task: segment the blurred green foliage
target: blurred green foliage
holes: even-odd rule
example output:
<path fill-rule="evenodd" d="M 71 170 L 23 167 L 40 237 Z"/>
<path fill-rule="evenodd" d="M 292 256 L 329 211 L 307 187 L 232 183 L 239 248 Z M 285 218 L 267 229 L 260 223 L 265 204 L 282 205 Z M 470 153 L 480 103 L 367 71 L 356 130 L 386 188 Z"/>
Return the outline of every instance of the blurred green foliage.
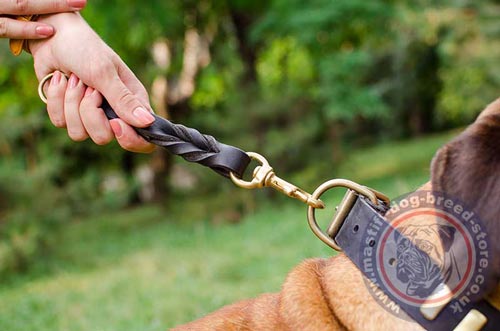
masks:
<path fill-rule="evenodd" d="M 123 58 L 148 88 L 159 74 L 175 81 L 182 70 L 185 32 L 193 27 L 210 40 L 210 63 L 196 76 L 196 90 L 182 107 L 171 107 L 171 118 L 210 134 L 227 143 L 263 153 L 280 172 L 297 179 L 299 185 L 312 185 L 337 173 L 336 164 L 345 158 L 352 149 L 381 142 L 417 136 L 467 124 L 489 102 L 497 97 L 500 84 L 498 61 L 500 53 L 499 1 L 446 0 L 440 1 L 285 0 L 257 1 L 242 0 L 212 1 L 176 1 L 92 0 L 82 14 L 90 24 Z M 149 161 L 148 157 L 132 155 L 119 149 L 115 143 L 105 147 L 94 146 L 91 142 L 75 144 L 63 132 L 52 127 L 36 94 L 36 83 L 30 56 L 25 54 L 18 58 L 9 55 L 5 41 L 0 49 L 0 235 L 0 271 L 23 270 L 37 254 L 43 254 L 50 245 L 50 234 L 54 228 L 82 214 L 122 207 L 137 200 L 139 185 L 133 170 Z M 199 194 L 213 194 L 220 191 L 220 179 L 206 170 L 177 162 L 196 177 Z M 152 45 L 159 40 L 167 40 L 171 50 L 171 65 L 163 71 L 156 66 L 151 55 Z M 110 179 L 117 178 L 120 185 L 105 185 Z M 242 202 L 237 194 L 231 195 L 231 199 Z"/>

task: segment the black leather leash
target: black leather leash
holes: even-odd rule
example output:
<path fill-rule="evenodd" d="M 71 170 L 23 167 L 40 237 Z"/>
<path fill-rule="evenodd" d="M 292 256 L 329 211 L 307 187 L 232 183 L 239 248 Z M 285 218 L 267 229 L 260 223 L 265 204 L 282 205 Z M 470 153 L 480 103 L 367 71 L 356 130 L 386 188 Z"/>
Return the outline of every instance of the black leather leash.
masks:
<path fill-rule="evenodd" d="M 210 168 L 225 177 L 229 178 L 231 173 L 241 179 L 245 171 L 251 160 L 247 153 L 235 147 L 218 142 L 213 136 L 202 134 L 198 130 L 181 125 L 173 123 L 157 115 L 153 114 L 155 120 L 151 126 L 144 128 L 134 128 L 137 133 L 150 143 L 163 147 L 173 154 L 181 156 L 187 161 L 201 164 Z M 108 119 L 114 119 L 119 117 L 104 98 L 101 107 L 104 111 Z"/>
<path fill-rule="evenodd" d="M 155 120 L 149 127 L 141 128 L 134 127 L 135 131 L 148 142 L 163 147 L 173 154 L 183 157 L 186 161 L 200 164 L 210 168 L 219 174 L 230 179 L 237 185 L 244 188 L 258 188 L 266 186 L 271 187 L 316 208 L 323 208 L 324 204 L 318 199 L 313 199 L 310 194 L 276 176 L 273 170 L 264 158 L 258 154 L 244 151 L 235 147 L 221 143 L 212 136 L 203 134 L 195 129 L 173 123 L 153 113 Z M 244 173 L 253 158 L 262 164 L 255 169 L 251 183 L 243 180 Z M 47 104 L 47 98 L 44 91 L 44 85 L 52 79 L 54 73 L 50 73 L 39 82 L 38 93 L 41 100 Z M 118 116 L 104 97 L 101 107 L 108 119 L 116 119 Z"/>
<path fill-rule="evenodd" d="M 187 161 L 201 164 L 210 168 L 222 176 L 229 178 L 232 176 L 236 178 L 242 178 L 245 171 L 251 160 L 247 153 L 238 148 L 218 142 L 215 138 L 209 135 L 202 134 L 197 130 L 181 125 L 173 123 L 153 113 L 155 120 L 149 127 L 143 128 L 134 128 L 137 133 L 147 141 L 166 149 L 172 154 L 181 156 Z M 40 82 L 38 88 L 38 94 L 43 102 L 47 104 L 47 98 L 43 89 L 45 84 L 52 79 L 54 72 L 44 77 Z M 114 119 L 119 117 L 109 104 L 109 103 L 104 97 L 101 107 L 108 119 Z"/>

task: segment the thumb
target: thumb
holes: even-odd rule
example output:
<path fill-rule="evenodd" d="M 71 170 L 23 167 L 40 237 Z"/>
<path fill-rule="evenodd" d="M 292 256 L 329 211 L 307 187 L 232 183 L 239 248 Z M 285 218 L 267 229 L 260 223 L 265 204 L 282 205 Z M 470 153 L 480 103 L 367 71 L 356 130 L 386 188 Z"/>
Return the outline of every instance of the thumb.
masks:
<path fill-rule="evenodd" d="M 144 105 L 139 96 L 134 94 L 122 81 L 117 74 L 111 77 L 108 81 L 102 79 L 100 86 L 96 86 L 96 87 L 108 101 L 119 117 L 129 125 L 137 127 L 145 127 L 150 125 L 154 122 L 155 118 L 148 109 L 147 105 Z"/>

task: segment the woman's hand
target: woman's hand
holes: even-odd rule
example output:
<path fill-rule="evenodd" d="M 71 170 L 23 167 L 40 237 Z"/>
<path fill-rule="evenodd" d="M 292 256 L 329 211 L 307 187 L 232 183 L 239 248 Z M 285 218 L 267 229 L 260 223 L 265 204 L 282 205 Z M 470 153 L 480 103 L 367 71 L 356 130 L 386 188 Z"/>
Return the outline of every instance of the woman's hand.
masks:
<path fill-rule="evenodd" d="M 154 145 L 150 144 L 138 135 L 133 128 L 120 119 L 108 120 L 100 106 L 102 102 L 102 95 L 96 90 L 90 87 L 86 87 L 76 75 L 72 74 L 68 80 L 61 72 L 56 71 L 53 77 L 47 87 L 47 107 L 50 119 L 55 126 L 60 127 L 65 127 L 70 138 L 75 141 L 82 141 L 90 137 L 96 144 L 101 145 L 107 144 L 115 137 L 122 148 L 129 151 L 135 152 L 146 153 L 150 152 L 154 149 Z"/>
<path fill-rule="evenodd" d="M 54 34 L 54 28 L 50 25 L 38 22 L 20 21 L 12 17 L 20 15 L 35 15 L 76 11 L 81 10 L 86 4 L 86 0 L 1 0 L 0 5 L 0 38 L 23 39 L 41 39 L 49 37 Z"/>
<path fill-rule="evenodd" d="M 124 149 L 136 152 L 151 152 L 154 147 L 139 136 L 131 126 L 146 127 L 154 121 L 146 90 L 133 73 L 112 49 L 107 46 L 78 13 L 64 13 L 42 17 L 40 21 L 55 26 L 56 32 L 52 38 L 39 41 L 31 41 L 29 45 L 34 58 L 35 71 L 39 81 L 49 73 L 56 72 L 45 90 L 48 100 L 47 110 L 52 123 L 58 127 L 66 127 L 71 138 L 77 141 L 85 139 L 89 136 L 96 144 L 107 144 L 115 136 L 119 143 Z M 103 95 L 120 118 L 109 122 L 100 106 Z"/>

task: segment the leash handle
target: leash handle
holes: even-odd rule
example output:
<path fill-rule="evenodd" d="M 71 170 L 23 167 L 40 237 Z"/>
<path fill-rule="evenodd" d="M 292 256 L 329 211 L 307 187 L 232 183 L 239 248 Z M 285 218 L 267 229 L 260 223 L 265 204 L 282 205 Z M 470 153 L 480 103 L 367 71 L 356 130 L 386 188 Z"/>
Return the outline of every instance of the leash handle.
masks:
<path fill-rule="evenodd" d="M 296 186 L 278 177 L 265 158 L 256 153 L 245 152 L 235 147 L 218 142 L 214 137 L 200 133 L 195 129 L 173 123 L 153 113 L 155 120 L 149 127 L 143 128 L 134 127 L 135 131 L 148 142 L 165 148 L 171 153 L 182 157 L 189 162 L 199 163 L 210 168 L 219 174 L 232 180 L 237 186 L 248 189 L 271 187 L 292 198 L 298 199 L 313 208 L 324 208 L 325 206 L 322 201 Z M 242 180 L 245 170 L 253 158 L 262 165 L 255 167 L 251 181 Z M 47 98 L 43 90 L 45 83 L 50 81 L 55 73 L 50 73 L 41 80 L 38 86 L 38 94 L 43 102 L 47 104 Z M 101 107 L 109 120 L 119 118 L 107 100 L 103 98 Z"/>
<path fill-rule="evenodd" d="M 235 176 L 238 178 L 242 178 L 245 171 L 251 160 L 247 153 L 235 147 L 221 143 L 212 136 L 203 134 L 196 130 L 185 126 L 173 123 L 157 115 L 153 114 L 155 120 L 149 127 L 143 128 L 134 128 L 137 133 L 147 141 L 156 145 L 163 147 L 173 154 L 181 156 L 187 161 L 201 164 L 210 168 L 219 174 L 225 177 Z M 114 119 L 119 117 L 112 108 L 107 100 L 103 98 L 101 107 L 109 120 Z M 52 78 L 53 72 L 41 80 L 38 89 L 39 97 L 47 104 L 47 99 L 43 90 L 43 85 Z"/>
<path fill-rule="evenodd" d="M 170 153 L 183 157 L 186 161 L 200 164 L 208 167 L 225 177 L 230 177 L 230 173 L 241 179 L 250 161 L 250 157 L 242 150 L 232 146 L 221 143 L 212 136 L 203 134 L 197 130 L 179 124 L 175 124 L 160 116 L 153 114 L 155 120 L 149 127 L 143 128 L 134 128 L 139 135 L 149 142 L 167 149 Z M 107 100 L 103 99 L 102 108 L 108 119 L 114 119 L 119 117 L 109 104 Z"/>

